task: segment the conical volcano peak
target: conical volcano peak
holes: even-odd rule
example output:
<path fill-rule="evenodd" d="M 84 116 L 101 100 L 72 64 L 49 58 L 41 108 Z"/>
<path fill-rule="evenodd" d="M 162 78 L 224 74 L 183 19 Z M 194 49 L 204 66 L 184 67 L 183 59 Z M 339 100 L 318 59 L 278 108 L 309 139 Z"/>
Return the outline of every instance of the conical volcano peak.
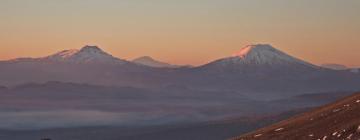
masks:
<path fill-rule="evenodd" d="M 252 63 L 261 64 L 268 63 L 266 64 L 276 63 L 289 62 L 293 62 L 300 61 L 295 58 L 275 48 L 270 45 L 266 44 L 258 44 L 254 45 L 249 45 L 243 48 L 237 53 L 232 57 L 238 58 L 240 59 L 246 63 Z"/>
<path fill-rule="evenodd" d="M 83 52 L 103 52 L 102 49 L 101 49 L 97 46 L 89 45 L 84 46 L 83 49 L 82 47 L 80 51 Z"/>
<path fill-rule="evenodd" d="M 65 50 L 55 54 L 45 57 L 44 58 L 44 59 L 52 61 L 58 61 L 76 63 L 94 63 L 113 64 L 122 64 L 126 62 L 127 61 L 112 56 L 112 55 L 104 51 L 97 46 L 86 45 L 79 50 Z"/>
<path fill-rule="evenodd" d="M 246 46 L 232 56 L 227 58 L 221 59 L 222 66 L 223 64 L 240 65 L 289 65 L 296 64 L 309 66 L 313 67 L 315 66 L 311 64 L 287 54 L 286 53 L 282 51 L 277 49 L 271 45 L 267 44 L 257 44 L 253 45 L 250 45 Z"/>
<path fill-rule="evenodd" d="M 236 56 L 243 58 L 252 53 L 256 53 L 273 52 L 279 52 L 279 51 L 270 45 L 268 44 L 257 44 L 253 45 L 249 45 L 243 48 L 238 52 L 233 55 Z"/>

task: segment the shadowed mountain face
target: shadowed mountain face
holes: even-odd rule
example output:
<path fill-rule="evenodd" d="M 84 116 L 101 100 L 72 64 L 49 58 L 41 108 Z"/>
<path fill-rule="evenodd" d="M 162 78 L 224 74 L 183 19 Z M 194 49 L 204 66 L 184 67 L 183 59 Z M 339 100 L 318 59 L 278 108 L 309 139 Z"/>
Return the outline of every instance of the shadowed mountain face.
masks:
<path fill-rule="evenodd" d="M 356 140 L 360 138 L 360 93 L 356 93 L 356 94 L 338 101 L 311 111 L 273 125 L 258 130 L 233 139 L 240 140 L 287 140 L 291 139 L 302 140 L 316 139 L 337 140 L 343 139 Z"/>
<path fill-rule="evenodd" d="M 359 90 L 358 83 L 360 83 L 360 75 L 347 71 L 337 71 L 322 68 L 293 57 L 268 45 L 264 45 L 260 44 L 247 46 L 234 56 L 217 60 L 208 64 L 202 66 L 189 68 L 184 67 L 171 69 L 165 68 L 156 68 L 138 64 L 114 57 L 95 46 L 86 46 L 80 50 L 75 50 L 63 51 L 56 54 L 41 58 L 16 59 L 16 60 L 0 62 L 0 84 L 5 85 L 14 85 L 32 82 L 43 83 L 49 81 L 56 81 L 105 85 L 128 86 L 146 88 L 156 88 L 179 87 L 202 90 L 223 91 L 229 91 L 238 92 L 253 98 L 280 98 L 286 96 L 291 96 L 304 93 L 352 90 Z"/>

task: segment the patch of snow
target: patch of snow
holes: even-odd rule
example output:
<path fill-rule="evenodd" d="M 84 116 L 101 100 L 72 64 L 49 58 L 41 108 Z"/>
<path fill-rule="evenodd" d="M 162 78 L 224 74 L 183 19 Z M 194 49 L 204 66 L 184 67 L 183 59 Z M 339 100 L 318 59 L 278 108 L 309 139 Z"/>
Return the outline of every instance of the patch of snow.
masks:
<path fill-rule="evenodd" d="M 360 100 L 357 100 L 356 103 L 360 103 Z"/>
<path fill-rule="evenodd" d="M 354 134 L 350 134 L 347 138 L 347 139 L 351 139 L 353 135 Z"/>
<path fill-rule="evenodd" d="M 253 136 L 255 137 L 254 138 L 262 136 L 262 134 L 257 134 Z"/>
<path fill-rule="evenodd" d="M 338 132 L 335 132 L 331 135 L 333 136 L 337 135 Z"/>
<path fill-rule="evenodd" d="M 314 136 L 314 134 L 310 134 L 307 136 L 312 137 Z"/>
<path fill-rule="evenodd" d="M 51 55 L 45 58 L 52 60 L 62 61 L 69 58 L 70 57 L 79 52 L 79 50 L 75 49 L 71 49 L 73 50 L 67 50 L 61 51 L 52 55 Z"/>
<path fill-rule="evenodd" d="M 321 139 L 324 140 L 328 139 L 327 138 L 327 136 L 325 136 Z"/>
<path fill-rule="evenodd" d="M 334 109 L 333 112 L 337 112 L 341 110 L 342 109 Z"/>
<path fill-rule="evenodd" d="M 285 128 L 279 128 L 275 130 L 276 132 L 281 131 Z"/>
<path fill-rule="evenodd" d="M 337 137 L 341 137 L 341 133 L 340 132 L 337 136 Z"/>

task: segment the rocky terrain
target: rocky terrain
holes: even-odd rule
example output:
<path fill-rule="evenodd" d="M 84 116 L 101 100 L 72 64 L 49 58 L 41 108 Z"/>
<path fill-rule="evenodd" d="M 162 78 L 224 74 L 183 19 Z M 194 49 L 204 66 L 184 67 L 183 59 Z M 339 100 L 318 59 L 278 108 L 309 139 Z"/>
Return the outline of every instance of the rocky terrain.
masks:
<path fill-rule="evenodd" d="M 360 138 L 360 93 L 356 93 L 356 94 L 338 101 L 313 110 L 313 111 L 308 112 L 270 126 L 258 130 L 232 139 L 237 140 L 356 140 Z"/>

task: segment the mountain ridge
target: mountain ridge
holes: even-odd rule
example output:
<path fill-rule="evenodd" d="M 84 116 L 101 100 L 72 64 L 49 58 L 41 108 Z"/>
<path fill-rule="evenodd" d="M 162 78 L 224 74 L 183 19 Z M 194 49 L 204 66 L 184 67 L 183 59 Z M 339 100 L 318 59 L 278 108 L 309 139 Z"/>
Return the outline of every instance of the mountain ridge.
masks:
<path fill-rule="evenodd" d="M 149 56 L 141 56 L 143 57 L 139 57 L 132 60 L 132 62 L 133 62 L 137 64 L 153 67 L 160 68 L 176 68 L 181 67 L 181 66 L 169 64 L 170 63 L 163 62 L 156 60 L 153 58 Z"/>
<path fill-rule="evenodd" d="M 117 64 L 122 64 L 126 63 L 126 60 L 118 59 L 120 58 L 115 57 L 96 46 L 91 46 L 87 45 L 85 46 L 79 50 L 75 49 L 61 51 L 52 55 L 41 58 L 40 59 L 40 60 L 59 61 L 77 63 L 110 63 L 114 64 L 119 63 Z"/>
<path fill-rule="evenodd" d="M 235 140 L 285 140 L 292 139 L 303 140 L 316 139 L 329 140 L 350 139 L 356 139 L 360 138 L 360 121 L 359 117 L 360 103 L 360 93 L 356 93 L 352 95 L 344 98 L 337 101 L 310 111 L 272 125 L 249 133 L 232 139 Z"/>

